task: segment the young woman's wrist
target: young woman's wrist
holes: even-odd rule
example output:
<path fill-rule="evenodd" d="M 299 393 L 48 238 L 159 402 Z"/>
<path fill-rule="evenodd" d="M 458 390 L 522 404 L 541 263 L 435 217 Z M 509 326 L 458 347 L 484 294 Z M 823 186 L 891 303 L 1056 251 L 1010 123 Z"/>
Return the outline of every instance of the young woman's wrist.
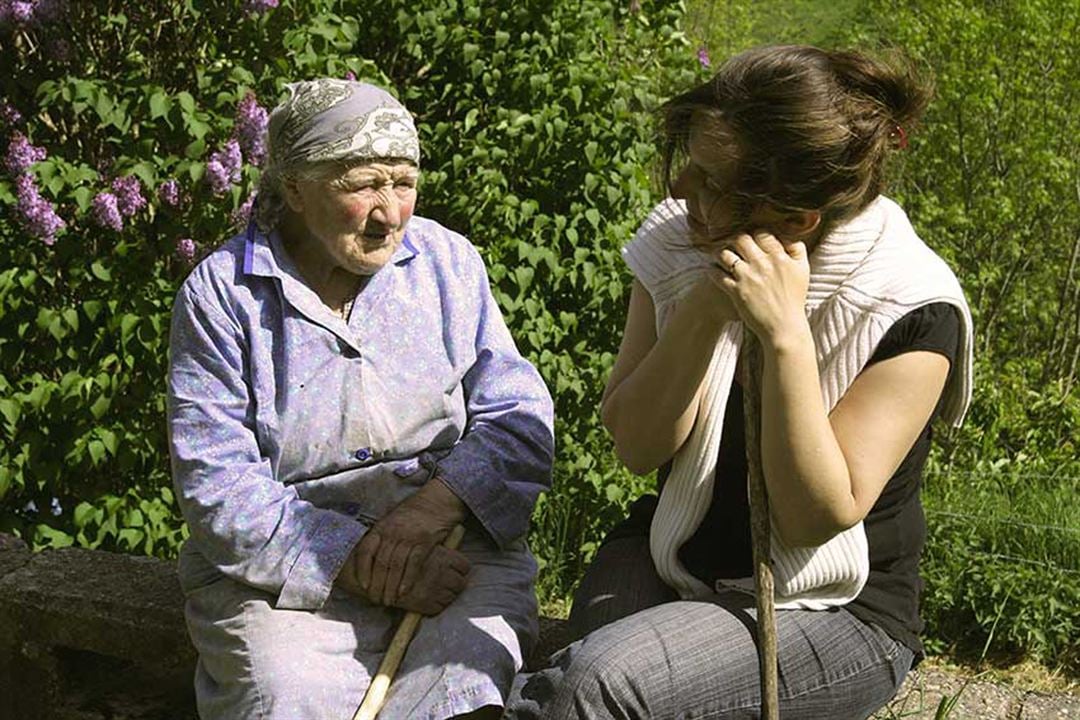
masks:
<path fill-rule="evenodd" d="M 763 348 L 778 356 L 809 350 L 814 354 L 814 343 L 808 322 L 804 316 L 799 316 L 784 324 L 777 327 L 760 337 Z"/>

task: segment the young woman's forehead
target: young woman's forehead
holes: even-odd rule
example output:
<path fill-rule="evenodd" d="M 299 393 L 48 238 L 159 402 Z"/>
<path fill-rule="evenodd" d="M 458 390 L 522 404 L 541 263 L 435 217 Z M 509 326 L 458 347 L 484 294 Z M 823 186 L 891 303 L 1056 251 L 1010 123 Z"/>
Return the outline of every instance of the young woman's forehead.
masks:
<path fill-rule="evenodd" d="M 734 137 L 723 124 L 722 121 L 712 118 L 695 116 L 690 128 L 687 148 L 692 162 L 701 167 L 710 174 L 725 177 L 735 171 L 737 157 L 737 147 Z"/>

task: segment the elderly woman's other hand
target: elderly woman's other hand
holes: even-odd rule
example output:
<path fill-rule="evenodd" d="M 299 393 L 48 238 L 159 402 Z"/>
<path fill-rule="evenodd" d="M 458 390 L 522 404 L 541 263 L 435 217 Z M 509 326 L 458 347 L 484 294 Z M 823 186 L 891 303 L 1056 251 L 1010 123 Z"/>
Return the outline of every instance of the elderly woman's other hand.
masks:
<path fill-rule="evenodd" d="M 375 603 L 430 614 L 436 613 L 452 601 L 465 586 L 465 579 L 469 571 L 469 563 L 463 554 L 444 548 L 440 544 L 454 526 L 464 520 L 467 512 L 464 505 L 441 480 L 434 479 L 374 524 L 354 549 L 338 577 L 338 585 Z"/>

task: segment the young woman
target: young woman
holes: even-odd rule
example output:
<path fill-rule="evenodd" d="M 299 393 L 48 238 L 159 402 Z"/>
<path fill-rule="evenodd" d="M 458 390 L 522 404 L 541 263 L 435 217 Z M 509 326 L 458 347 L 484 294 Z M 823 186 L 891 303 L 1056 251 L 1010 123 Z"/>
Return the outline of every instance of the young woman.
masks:
<path fill-rule="evenodd" d="M 520 717 L 577 718 L 756 717 L 760 710 L 742 408 L 742 337 L 756 335 L 762 353 L 761 448 L 772 521 L 773 566 L 777 579 L 780 713 L 783 718 L 863 718 L 888 701 L 921 654 L 917 564 L 926 532 L 918 490 L 935 417 L 959 423 L 970 396 L 971 317 L 954 274 L 918 239 L 902 209 L 882 195 L 888 156 L 906 147 L 908 130 L 930 95 L 906 61 L 787 45 L 754 49 L 729 60 L 712 80 L 669 101 L 663 108 L 663 169 L 672 197 L 656 208 L 623 253 L 636 276 L 622 345 L 604 396 L 601 416 L 625 465 L 640 475 L 659 469 L 660 494 L 639 499 L 627 520 L 610 533 L 575 597 L 571 623 L 581 640 L 557 655 L 553 668 L 519 679 L 510 708 Z"/>

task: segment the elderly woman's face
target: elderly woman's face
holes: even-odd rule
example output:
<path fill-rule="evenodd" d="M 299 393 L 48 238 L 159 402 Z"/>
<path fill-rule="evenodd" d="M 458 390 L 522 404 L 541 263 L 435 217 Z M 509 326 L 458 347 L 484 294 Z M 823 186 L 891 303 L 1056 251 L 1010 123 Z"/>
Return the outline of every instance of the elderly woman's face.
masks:
<path fill-rule="evenodd" d="M 417 197 L 418 169 L 410 163 L 372 162 L 352 167 L 336 177 L 311 181 L 302 180 L 291 183 L 286 193 L 289 205 L 302 219 L 312 240 L 318 242 L 328 261 L 353 274 L 366 275 L 374 273 L 387 263 L 403 240 L 406 225 L 413 213 Z"/>

